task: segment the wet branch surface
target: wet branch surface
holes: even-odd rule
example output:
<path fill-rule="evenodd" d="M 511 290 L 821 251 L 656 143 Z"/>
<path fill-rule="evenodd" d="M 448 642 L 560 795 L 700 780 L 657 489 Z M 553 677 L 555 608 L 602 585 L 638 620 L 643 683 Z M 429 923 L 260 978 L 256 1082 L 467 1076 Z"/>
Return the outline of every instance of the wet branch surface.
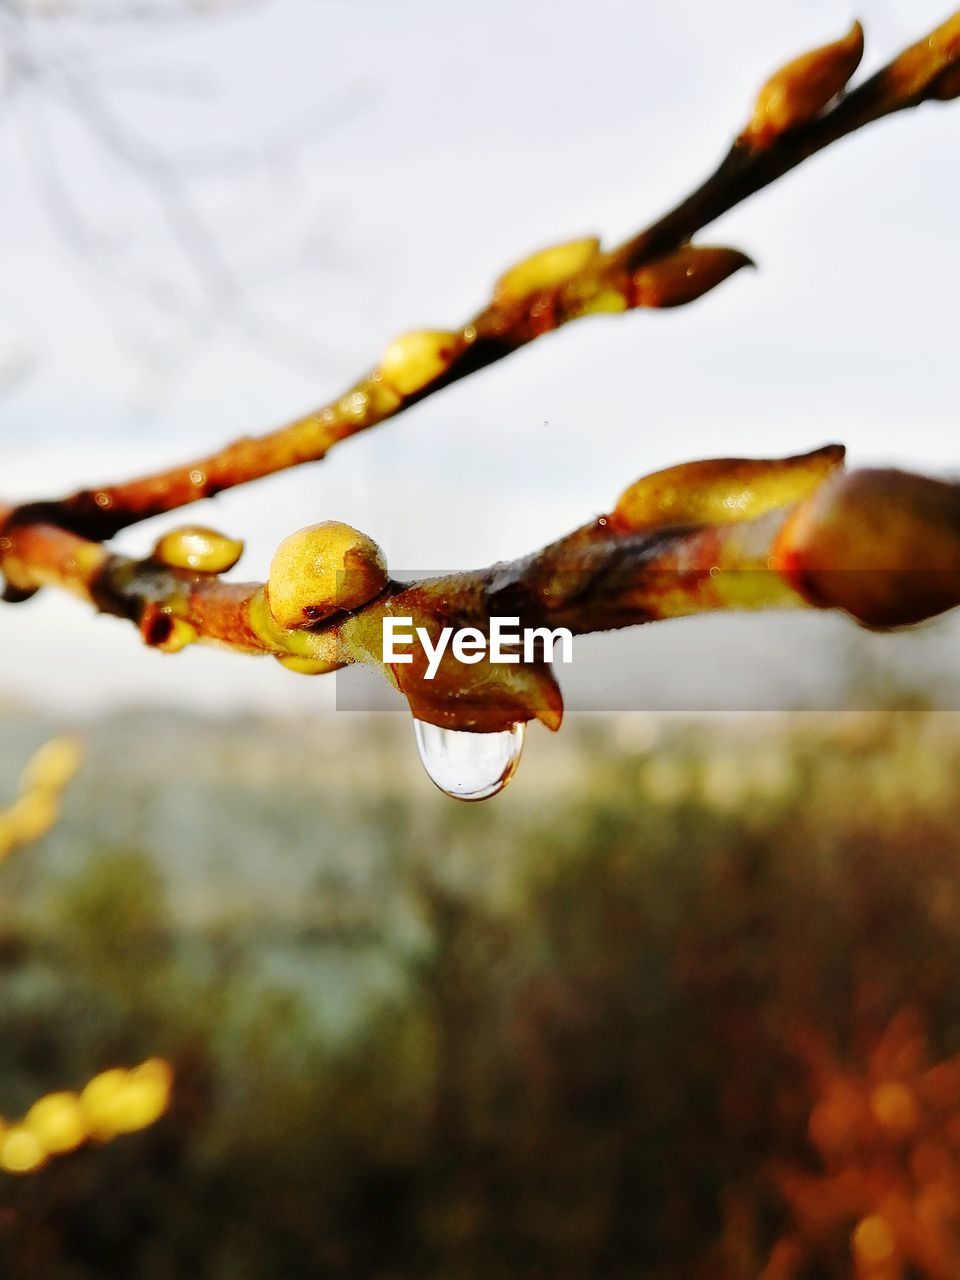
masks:
<path fill-rule="evenodd" d="M 339 586 L 324 608 L 318 605 L 316 564 L 347 526 L 318 525 L 290 537 L 291 550 L 274 561 L 267 584 L 226 582 L 215 570 L 198 571 L 161 559 L 160 550 L 174 546 L 176 535 L 166 535 L 152 556 L 139 560 L 111 553 L 100 544 L 50 524 L 13 525 L 0 546 L 11 585 L 25 593 L 47 585 L 67 589 L 101 611 L 133 621 L 146 644 L 171 652 L 198 641 L 246 653 L 269 654 L 303 674 L 322 674 L 356 662 L 374 666 L 405 696 L 417 718 L 446 727 L 492 732 L 534 717 L 557 729 L 563 715 L 562 697 L 548 661 L 487 662 L 466 667 L 447 652 L 434 677 L 427 676 L 427 654 L 414 646 L 408 665 L 384 662 L 383 619 L 407 618 L 436 641 L 444 627 L 473 627 L 488 635 L 491 617 L 515 617 L 522 627 L 566 628 L 576 635 L 721 610 L 837 608 L 869 628 L 907 626 L 960 605 L 960 485 L 895 470 L 845 470 L 841 446 L 828 446 L 809 455 L 770 461 L 720 459 L 681 465 L 642 479 L 623 492 L 613 509 L 527 558 L 405 585 L 388 577 L 378 547 L 350 529 L 365 559 L 341 553 Z M 286 606 L 291 595 L 304 603 L 299 622 Z"/>

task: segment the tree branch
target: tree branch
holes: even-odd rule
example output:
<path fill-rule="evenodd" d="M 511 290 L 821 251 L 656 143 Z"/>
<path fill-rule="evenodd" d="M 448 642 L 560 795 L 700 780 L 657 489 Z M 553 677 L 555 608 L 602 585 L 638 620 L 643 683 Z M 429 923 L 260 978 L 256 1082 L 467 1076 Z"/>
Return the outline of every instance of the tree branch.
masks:
<path fill-rule="evenodd" d="M 937 30 L 899 55 L 892 63 L 847 95 L 842 92 L 863 51 L 859 25 L 844 39 L 794 61 L 775 75 L 761 91 L 751 120 L 717 170 L 693 194 L 645 230 L 618 247 L 603 252 L 596 241 L 587 240 L 541 252 L 505 273 L 487 306 L 457 331 L 426 331 L 405 335 L 390 346 L 379 366 L 337 399 L 264 436 L 238 439 L 210 456 L 132 481 L 85 490 L 61 500 L 29 504 L 10 517 L 17 521 L 43 519 L 101 541 L 127 526 L 278 471 L 323 458 L 335 444 L 396 415 L 430 395 L 495 362 L 546 333 L 587 314 L 683 304 L 703 295 L 749 260 L 734 251 L 693 250 L 687 243 L 706 225 L 821 150 L 871 122 L 929 100 L 948 100 L 960 94 L 960 16 L 958 12 Z"/>
<path fill-rule="evenodd" d="M 407 585 L 388 578 L 378 547 L 343 525 L 318 525 L 294 535 L 279 549 L 266 584 L 223 582 L 218 569 L 234 564 L 237 545 L 207 530 L 166 534 L 152 556 L 139 560 L 110 553 L 100 544 L 52 524 L 13 525 L 0 540 L 0 565 L 13 587 L 23 591 L 57 585 L 136 625 L 146 643 L 171 652 L 198 641 L 248 653 L 270 654 L 299 672 L 316 675 L 355 662 L 375 666 L 406 697 L 416 718 L 451 728 L 493 732 L 535 717 L 556 729 L 562 717 L 562 697 L 547 661 L 464 665 L 447 652 L 433 680 L 426 677 L 426 655 L 415 647 L 409 665 L 385 664 L 382 643 L 384 617 L 406 617 L 436 640 L 444 626 L 477 628 L 488 635 L 491 617 L 517 617 L 523 627 L 567 628 L 577 634 L 720 610 L 839 608 L 867 627 L 906 626 L 960 605 L 960 485 L 892 470 L 845 471 L 840 445 L 774 462 L 723 459 L 677 466 L 644 478 L 625 491 L 611 511 L 525 559 Z"/>

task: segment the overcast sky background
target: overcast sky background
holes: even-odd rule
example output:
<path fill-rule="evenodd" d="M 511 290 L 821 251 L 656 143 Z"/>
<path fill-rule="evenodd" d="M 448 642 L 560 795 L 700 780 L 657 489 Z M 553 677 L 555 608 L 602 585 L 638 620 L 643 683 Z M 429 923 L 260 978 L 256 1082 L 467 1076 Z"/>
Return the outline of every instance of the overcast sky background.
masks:
<path fill-rule="evenodd" d="M 44 496 L 206 453 L 233 435 L 264 430 L 335 394 L 374 362 L 388 337 L 407 328 L 458 323 L 482 303 L 500 269 L 541 245 L 589 232 L 615 241 L 644 224 L 696 184 L 721 156 L 767 73 L 796 52 L 841 34 L 855 15 L 867 25 L 866 72 L 948 15 L 942 0 L 788 0 L 688 0 L 441 3 L 436 0 L 276 0 L 231 16 L 140 26 L 41 16 L 0 29 L 0 180 L 0 491 L 5 499 Z M 939 473 L 959 470 L 956 431 L 960 108 L 910 112 L 846 141 L 727 216 L 703 238 L 744 248 L 760 264 L 689 309 L 585 320 L 335 450 L 328 460 L 127 532 L 119 545 L 142 554 L 160 529 L 197 518 L 249 540 L 239 576 L 264 576 L 272 548 L 293 528 L 332 516 L 374 535 L 397 570 L 462 568 L 524 553 L 603 510 L 637 475 L 680 460 L 722 454 L 781 455 L 841 439 L 855 464 L 882 460 Z M 193 649 L 172 659 L 141 648 L 129 628 L 50 592 L 22 608 L 0 611 L 0 695 L 79 709 L 117 701 L 177 701 L 210 708 L 328 706 L 332 682 L 300 680 L 271 663 Z M 591 653 L 648 668 L 682 664 L 696 621 L 591 642 Z M 180 200 L 211 234 L 217 265 L 192 257 L 176 227 Z M 803 618 L 796 633 L 808 647 L 847 641 L 842 619 Z M 47 69 L 14 93 L 14 53 Z M 262 165 L 240 155 L 264 137 L 282 140 Z"/>

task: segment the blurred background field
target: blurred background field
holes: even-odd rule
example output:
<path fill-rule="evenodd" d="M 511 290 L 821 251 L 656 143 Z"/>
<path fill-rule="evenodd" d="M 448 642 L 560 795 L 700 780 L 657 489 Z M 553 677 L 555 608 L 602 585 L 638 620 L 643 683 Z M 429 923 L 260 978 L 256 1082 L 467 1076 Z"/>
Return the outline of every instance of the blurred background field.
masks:
<path fill-rule="evenodd" d="M 642 715 L 573 718 L 558 738 L 533 740 L 517 782 L 493 804 L 462 807 L 435 792 L 419 770 L 404 716 L 201 719 L 183 713 L 117 712 L 82 725 L 88 757 L 66 794 L 61 822 L 43 839 L 0 863 L 0 1111 L 18 1116 L 44 1091 L 78 1087 L 102 1068 L 163 1055 L 175 1070 L 171 1109 L 153 1128 L 56 1158 L 29 1177 L 2 1176 L 0 1271 L 5 1277 L 408 1277 L 695 1278 L 944 1277 L 960 1275 L 960 985 L 960 720 L 918 708 L 883 712 L 688 718 Z M 22 761 L 61 724 L 5 708 L 0 777 L 11 795 Z"/>

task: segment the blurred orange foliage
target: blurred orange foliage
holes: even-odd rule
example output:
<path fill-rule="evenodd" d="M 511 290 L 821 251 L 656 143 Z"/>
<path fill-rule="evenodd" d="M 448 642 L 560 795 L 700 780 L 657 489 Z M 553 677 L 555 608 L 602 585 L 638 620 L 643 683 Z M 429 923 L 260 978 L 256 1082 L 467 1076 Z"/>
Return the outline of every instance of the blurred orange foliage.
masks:
<path fill-rule="evenodd" d="M 902 1280 L 910 1274 L 930 1280 L 954 1280 L 960 1273 L 960 1054 L 932 1064 L 920 1010 L 910 1006 L 901 1009 L 856 1065 L 842 1064 L 820 1034 L 807 1028 L 797 1039 L 815 1093 L 807 1129 L 821 1169 L 813 1172 L 784 1162 L 772 1171 L 789 1210 L 793 1225 L 774 1246 L 761 1280 L 794 1280 L 811 1261 L 836 1251 L 839 1239 L 847 1240 L 856 1280 Z"/>

